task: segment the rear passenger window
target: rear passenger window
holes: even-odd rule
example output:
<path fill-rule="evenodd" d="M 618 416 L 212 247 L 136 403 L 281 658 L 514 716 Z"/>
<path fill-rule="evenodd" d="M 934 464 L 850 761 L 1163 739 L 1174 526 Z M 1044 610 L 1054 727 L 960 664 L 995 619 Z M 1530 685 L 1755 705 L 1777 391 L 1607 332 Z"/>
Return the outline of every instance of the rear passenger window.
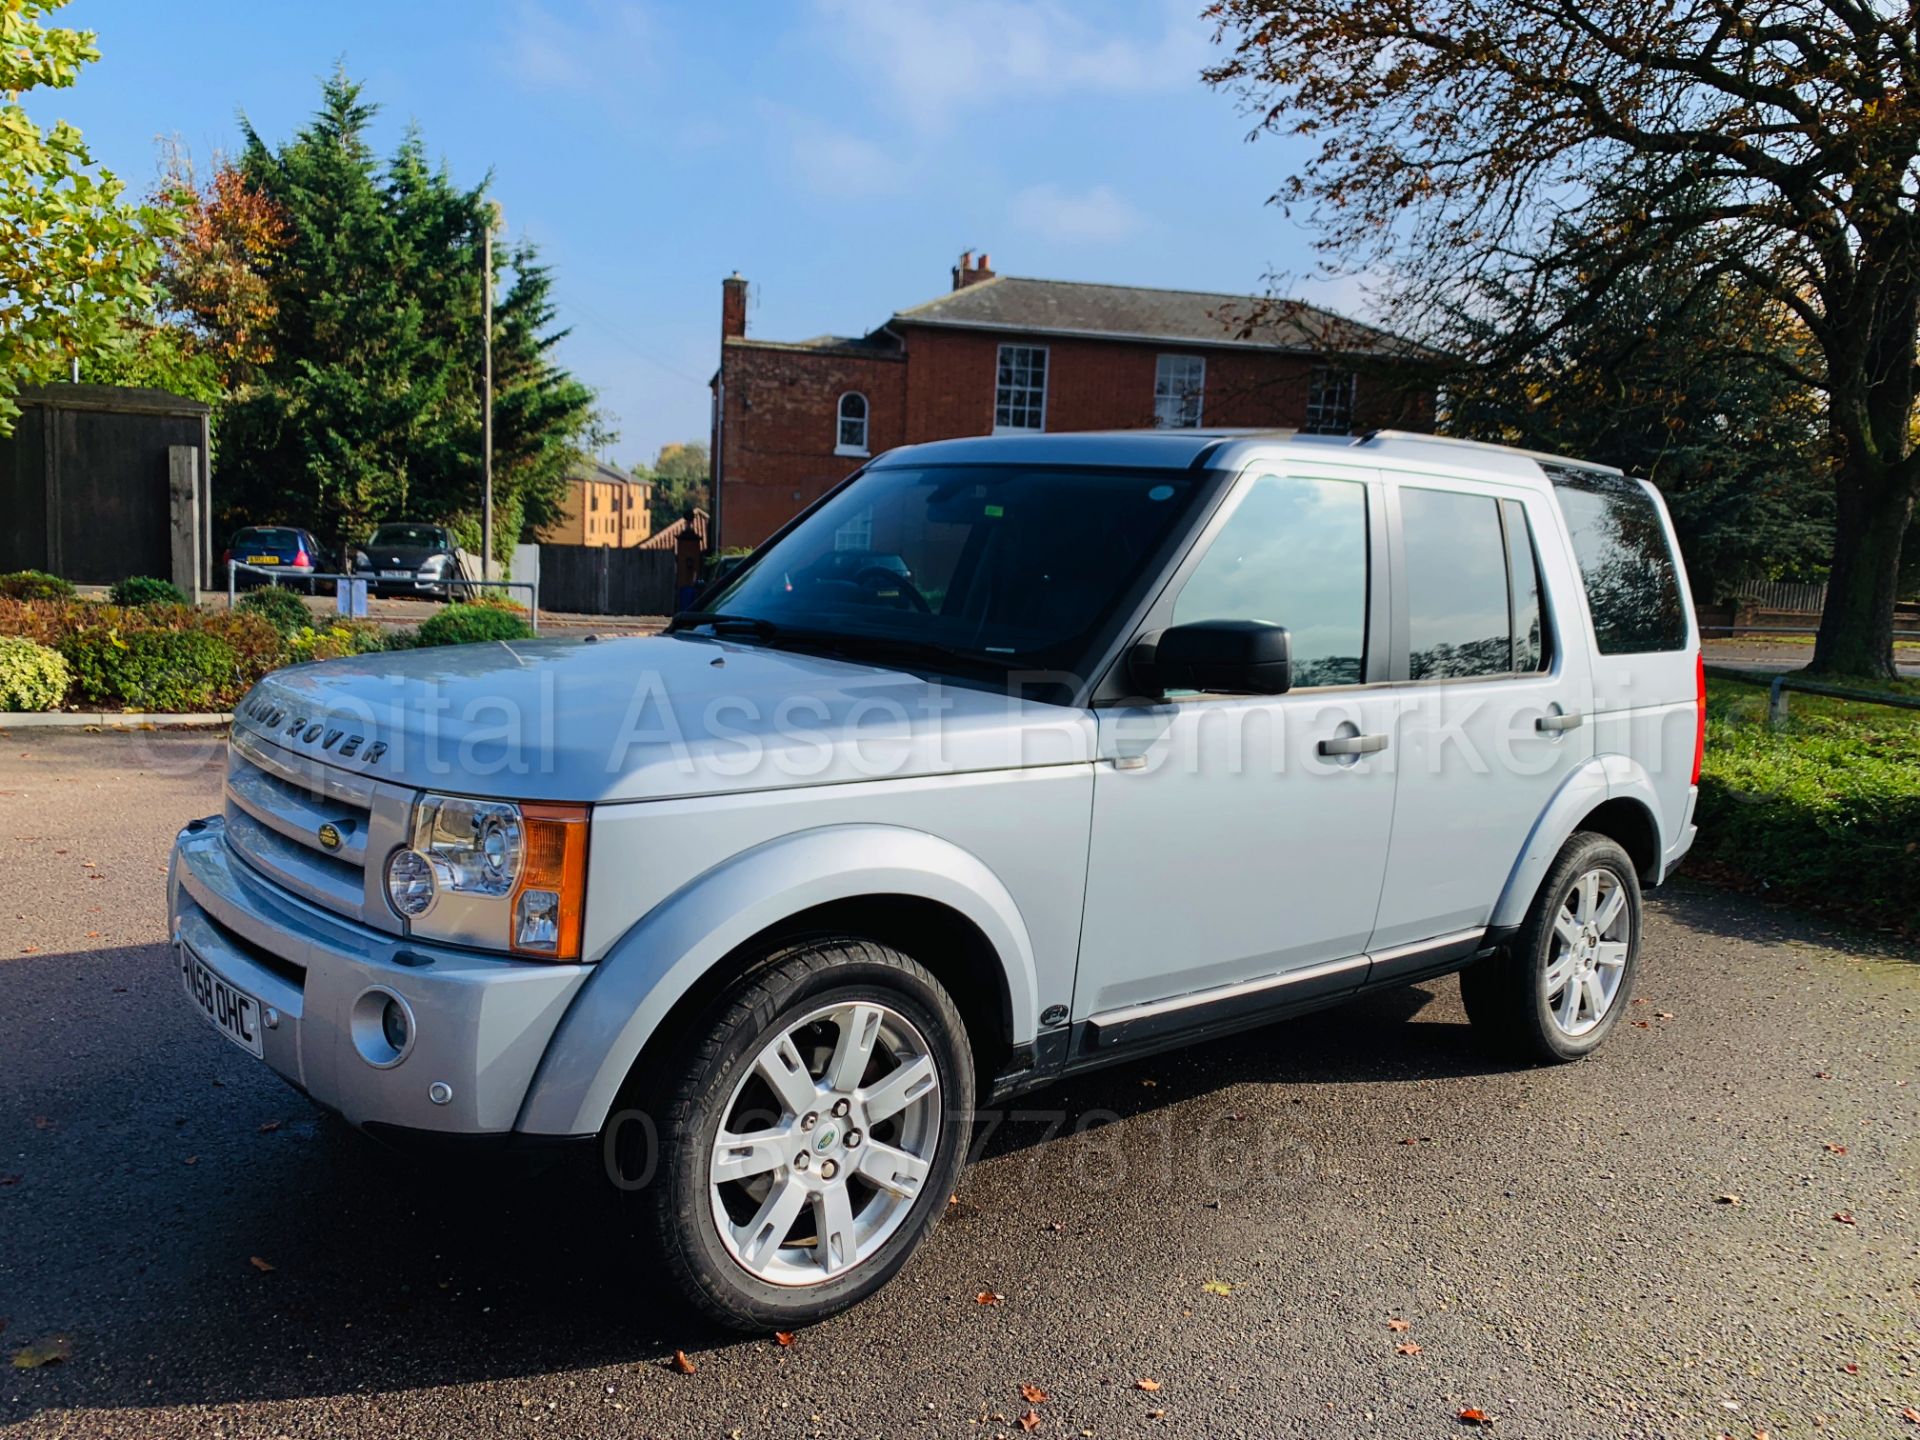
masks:
<path fill-rule="evenodd" d="M 1487 496 L 1405 487 L 1401 492 L 1409 620 L 1409 675 L 1414 681 L 1507 674 L 1514 668 L 1513 618 L 1509 602 L 1510 568 L 1498 500 Z"/>
<path fill-rule="evenodd" d="M 1640 483 L 1622 476 L 1546 466 L 1568 527 L 1585 586 L 1599 652 L 1610 655 L 1673 651 L 1685 646 L 1686 623 L 1673 556 L 1655 504 Z"/>
<path fill-rule="evenodd" d="M 1258 477 L 1223 525 L 1174 602 L 1173 624 L 1226 619 L 1255 619 L 1286 626 L 1290 630 L 1294 688 L 1360 683 L 1363 677 L 1367 611 L 1368 543 L 1365 487 L 1361 482 L 1266 475 Z"/>

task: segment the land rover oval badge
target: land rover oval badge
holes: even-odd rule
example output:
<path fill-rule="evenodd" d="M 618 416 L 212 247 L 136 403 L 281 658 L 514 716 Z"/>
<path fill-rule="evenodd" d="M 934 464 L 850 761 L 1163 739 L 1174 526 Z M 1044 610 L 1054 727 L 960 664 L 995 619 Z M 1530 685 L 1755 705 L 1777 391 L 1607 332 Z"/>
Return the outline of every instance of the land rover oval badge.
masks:
<path fill-rule="evenodd" d="M 330 851 L 338 849 L 342 842 L 342 837 L 337 827 L 332 822 L 321 824 L 318 831 L 318 838 L 322 847 Z"/>

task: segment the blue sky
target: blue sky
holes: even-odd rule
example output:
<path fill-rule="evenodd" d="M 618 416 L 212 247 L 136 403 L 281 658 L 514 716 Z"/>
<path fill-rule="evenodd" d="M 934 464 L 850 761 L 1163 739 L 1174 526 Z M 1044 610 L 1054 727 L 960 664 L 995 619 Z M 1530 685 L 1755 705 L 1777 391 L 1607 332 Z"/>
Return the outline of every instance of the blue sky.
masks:
<path fill-rule="evenodd" d="M 1351 281 L 1313 282 L 1308 234 L 1266 201 L 1298 153 L 1294 142 L 1267 137 L 1250 146 L 1234 99 L 1198 82 L 1212 46 L 1196 0 L 786 0 L 325 0 L 73 0 L 59 22 L 96 30 L 103 56 L 70 91 L 30 96 L 30 114 L 79 124 L 99 160 L 141 190 L 155 177 L 160 136 L 178 136 L 198 160 L 237 147 L 240 111 L 271 141 L 287 137 L 313 111 L 320 77 L 340 59 L 382 108 L 374 142 L 388 152 L 410 119 L 463 183 L 491 170 L 510 231 L 535 239 L 557 274 L 566 364 L 600 391 L 622 464 L 648 458 L 665 442 L 706 437 L 723 276 L 736 268 L 754 284 L 749 333 L 780 339 L 862 331 L 948 287 L 948 269 L 963 248 L 990 250 L 997 270 L 1022 275 L 1254 293 L 1276 272 L 1291 292 L 1363 313 Z"/>

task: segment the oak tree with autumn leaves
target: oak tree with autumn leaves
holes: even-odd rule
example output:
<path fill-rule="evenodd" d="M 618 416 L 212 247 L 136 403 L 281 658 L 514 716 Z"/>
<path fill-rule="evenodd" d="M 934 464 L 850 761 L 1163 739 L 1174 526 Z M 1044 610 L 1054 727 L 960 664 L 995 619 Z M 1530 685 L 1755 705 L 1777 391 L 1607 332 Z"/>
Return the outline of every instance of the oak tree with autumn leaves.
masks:
<path fill-rule="evenodd" d="M 1664 173 L 1633 213 L 1615 221 L 1587 284 L 1604 291 L 1611 265 L 1627 269 L 1676 248 L 1702 256 L 1697 282 L 1776 307 L 1804 334 L 1805 346 L 1783 346 L 1769 326 L 1754 358 L 1824 397 L 1824 443 L 1834 486 L 1835 550 L 1813 668 L 1834 673 L 1893 675 L 1892 622 L 1903 544 L 1920 490 L 1920 456 L 1916 456 L 1916 331 L 1920 329 L 1920 0 L 1688 0 L 1659 6 L 1631 0 L 1220 0 L 1209 8 L 1226 51 L 1208 77 L 1245 95 L 1262 129 L 1300 137 L 1309 153 L 1275 198 L 1310 211 L 1325 247 L 1354 263 L 1393 267 L 1405 305 L 1442 304 L 1489 282 L 1523 294 L 1560 230 L 1596 233 L 1588 212 L 1621 169 L 1660 161 Z"/>

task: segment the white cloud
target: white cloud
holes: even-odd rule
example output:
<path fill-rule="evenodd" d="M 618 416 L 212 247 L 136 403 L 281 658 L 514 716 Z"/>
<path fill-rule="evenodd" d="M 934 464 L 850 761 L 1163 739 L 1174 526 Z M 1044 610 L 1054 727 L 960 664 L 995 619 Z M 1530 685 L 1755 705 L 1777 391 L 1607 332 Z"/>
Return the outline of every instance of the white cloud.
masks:
<path fill-rule="evenodd" d="M 1142 216 L 1109 186 L 1099 185 L 1075 191 L 1050 182 L 1027 186 L 1012 197 L 1009 216 L 1016 225 L 1053 241 L 1087 243 L 1113 243 L 1136 233 L 1144 222 Z"/>
<path fill-rule="evenodd" d="M 769 122 L 786 129 L 792 170 L 807 187 L 821 195 L 851 198 L 896 193 L 905 187 L 912 167 L 869 139 L 824 125 L 806 116 L 768 106 Z"/>
<path fill-rule="evenodd" d="M 646 6 L 633 0 L 593 0 L 554 6 L 538 0 L 518 0 L 496 55 L 500 67 L 516 83 L 527 90 L 628 93 L 638 73 L 647 71 L 658 48 L 658 31 Z"/>
<path fill-rule="evenodd" d="M 1193 85 L 1209 51 L 1209 34 L 1188 0 L 1164 0 L 1158 24 L 1145 34 L 1116 33 L 1109 5 L 1079 13 L 1053 0 L 815 0 L 828 38 L 859 70 L 863 79 L 886 89 L 903 117 L 920 129 L 938 129 L 959 111 L 1009 96 L 1054 96 L 1070 93 L 1129 93 Z"/>

